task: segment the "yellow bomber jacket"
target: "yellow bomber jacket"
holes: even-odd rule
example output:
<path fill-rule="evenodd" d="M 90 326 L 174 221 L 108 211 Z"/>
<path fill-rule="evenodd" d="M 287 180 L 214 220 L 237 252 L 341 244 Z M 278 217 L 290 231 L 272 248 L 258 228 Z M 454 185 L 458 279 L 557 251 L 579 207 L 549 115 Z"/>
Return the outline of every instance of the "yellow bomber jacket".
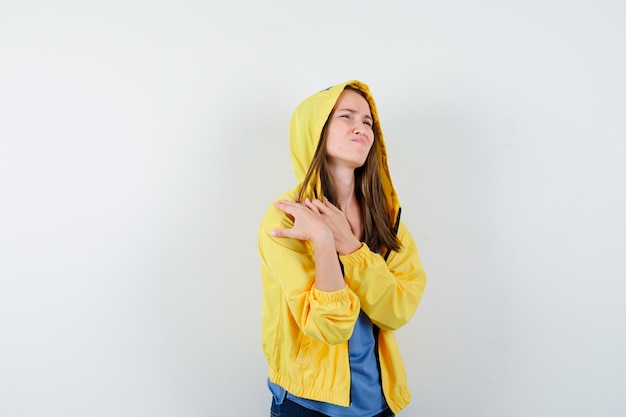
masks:
<path fill-rule="evenodd" d="M 426 279 L 413 237 L 399 218 L 399 204 L 388 171 L 384 146 L 380 161 L 384 189 L 388 197 L 402 247 L 398 252 L 392 251 L 387 258 L 373 251 L 364 242 L 360 249 L 351 254 L 339 256 L 344 272 L 345 288 L 334 292 L 324 292 L 314 287 L 315 271 L 312 243 L 295 239 L 271 237 L 270 231 L 277 228 L 290 228 L 294 224 L 285 213 L 271 205 L 262 220 L 258 240 L 263 288 L 262 311 L 262 346 L 268 364 L 270 380 L 296 396 L 346 406 L 350 406 L 350 391 L 351 379 L 348 344 L 361 308 L 379 329 L 377 343 L 383 393 L 390 408 L 396 414 L 408 405 L 411 396 L 403 363 L 393 332 L 408 322 L 415 312 L 424 291 Z M 297 178 L 301 181 L 312 158 L 322 127 L 339 95 L 346 85 L 350 84 L 366 92 L 377 131 L 377 139 L 384 145 L 374 101 L 366 85 L 357 81 L 351 81 L 320 92 L 301 103 L 292 117 L 291 134 L 291 152 Z M 295 201 L 300 185 L 280 198 Z M 314 123 L 307 123 L 307 118 L 315 118 Z M 316 123 L 316 128 L 307 127 Z"/>

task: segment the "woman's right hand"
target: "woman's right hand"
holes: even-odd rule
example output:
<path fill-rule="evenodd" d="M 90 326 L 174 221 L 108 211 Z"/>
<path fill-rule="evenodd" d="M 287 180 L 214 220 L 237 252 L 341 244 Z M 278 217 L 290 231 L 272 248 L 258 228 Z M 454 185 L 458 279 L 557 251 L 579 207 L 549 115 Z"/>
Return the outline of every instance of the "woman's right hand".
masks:
<path fill-rule="evenodd" d="M 270 232 L 270 235 L 276 237 L 285 237 L 294 238 L 300 240 L 307 240 L 312 241 L 314 245 L 323 242 L 324 240 L 333 242 L 333 236 L 331 231 L 325 222 L 319 209 L 312 201 L 306 199 L 300 202 L 285 200 L 281 200 L 273 203 L 275 207 L 281 210 L 291 217 L 294 222 L 294 226 L 290 228 L 275 229 Z"/>
<path fill-rule="evenodd" d="M 315 265 L 315 285 L 317 289 L 327 292 L 339 291 L 346 286 L 336 252 L 333 234 L 331 230 L 324 220 L 323 215 L 312 201 L 308 199 L 298 202 L 283 200 L 274 203 L 274 206 L 281 210 L 293 219 L 294 225 L 290 228 L 273 229 L 270 233 L 271 237 L 286 237 L 311 241 L 315 249 L 313 254 Z"/>

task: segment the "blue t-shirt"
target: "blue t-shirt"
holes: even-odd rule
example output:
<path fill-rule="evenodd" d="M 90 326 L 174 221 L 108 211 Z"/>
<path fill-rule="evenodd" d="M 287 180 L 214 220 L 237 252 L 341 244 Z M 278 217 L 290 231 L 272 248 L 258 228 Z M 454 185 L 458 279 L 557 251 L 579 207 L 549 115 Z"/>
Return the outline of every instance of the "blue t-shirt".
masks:
<path fill-rule="evenodd" d="M 387 408 L 380 382 L 380 377 L 376 357 L 373 324 L 367 315 L 361 310 L 352 335 L 348 343 L 351 375 L 351 404 L 348 408 L 328 403 L 297 397 L 289 393 L 280 386 L 268 380 L 269 388 L 275 398 L 277 404 L 282 404 L 285 398 L 305 407 L 334 417 L 370 417 L 380 413 Z"/>

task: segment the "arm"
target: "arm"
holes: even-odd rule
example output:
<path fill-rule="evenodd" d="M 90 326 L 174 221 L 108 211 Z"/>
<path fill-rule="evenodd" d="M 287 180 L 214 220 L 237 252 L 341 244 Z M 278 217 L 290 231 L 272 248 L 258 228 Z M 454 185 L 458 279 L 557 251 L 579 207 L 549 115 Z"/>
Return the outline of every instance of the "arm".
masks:
<path fill-rule="evenodd" d="M 361 307 L 364 311 L 377 326 L 383 329 L 394 330 L 406 324 L 414 313 L 419 303 L 426 284 L 426 276 L 422 267 L 414 240 L 402 221 L 397 234 L 403 247 L 397 252 L 392 252 L 386 263 L 381 255 L 370 250 L 365 244 L 355 252 L 345 255 L 341 255 L 340 259 L 344 266 L 344 276 L 347 284 L 357 295 L 361 302 Z"/>
<path fill-rule="evenodd" d="M 280 201 L 270 208 L 263 220 L 259 234 L 259 252 L 261 257 L 264 280 L 271 280 L 270 285 L 278 285 L 293 317 L 304 334 L 328 344 L 336 344 L 344 342 L 350 337 L 360 309 L 358 297 L 345 285 L 335 250 L 332 235 L 323 224 L 319 225 L 316 213 L 300 203 Z"/>

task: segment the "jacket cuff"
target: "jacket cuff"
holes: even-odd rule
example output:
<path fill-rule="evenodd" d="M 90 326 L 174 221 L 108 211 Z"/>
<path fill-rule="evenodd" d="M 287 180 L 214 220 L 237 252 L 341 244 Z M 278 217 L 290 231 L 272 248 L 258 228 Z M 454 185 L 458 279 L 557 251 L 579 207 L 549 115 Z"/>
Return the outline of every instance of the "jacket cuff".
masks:
<path fill-rule="evenodd" d="M 350 291 L 347 285 L 343 288 L 339 290 L 330 292 L 319 290 L 314 284 L 311 289 L 311 295 L 312 299 L 321 303 L 335 303 L 342 302 L 349 299 Z"/>
<path fill-rule="evenodd" d="M 352 267 L 357 264 L 365 262 L 371 255 L 371 251 L 369 247 L 363 241 L 360 248 L 354 252 L 350 254 L 344 255 L 339 255 L 339 258 L 344 267 Z"/>

